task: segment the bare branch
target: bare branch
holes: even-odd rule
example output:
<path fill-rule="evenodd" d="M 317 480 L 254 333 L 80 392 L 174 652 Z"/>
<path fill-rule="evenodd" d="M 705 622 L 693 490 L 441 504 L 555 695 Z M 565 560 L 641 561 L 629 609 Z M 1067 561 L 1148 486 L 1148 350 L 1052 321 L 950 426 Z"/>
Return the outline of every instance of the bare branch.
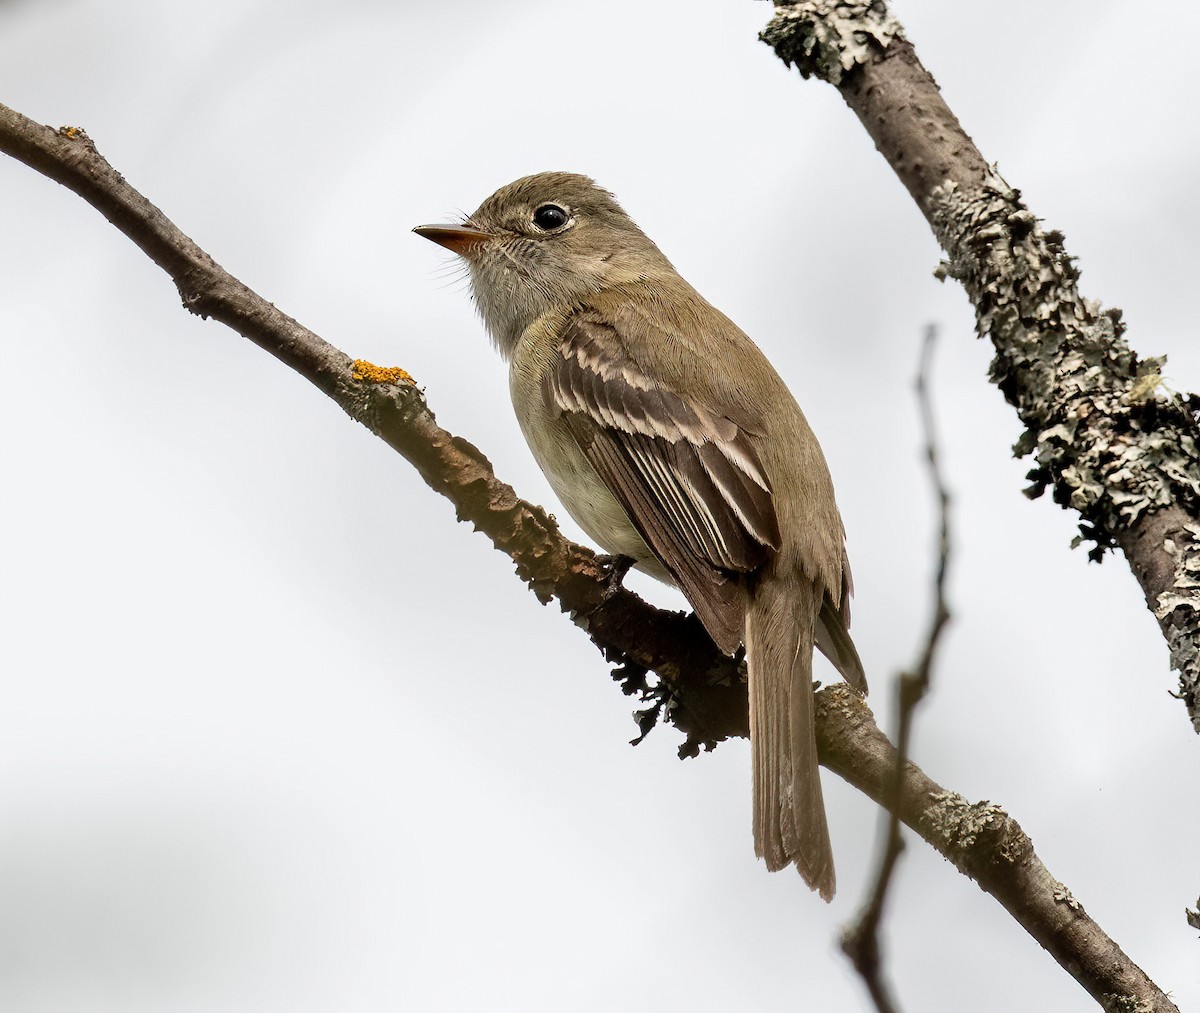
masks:
<path fill-rule="evenodd" d="M 1013 451 L 1035 457 L 1029 496 L 1051 489 L 1056 502 L 1080 513 L 1080 540 L 1094 543 L 1089 555 L 1097 561 L 1108 548 L 1121 547 L 1170 646 L 1172 666 L 1180 672 L 1180 693 L 1195 728 L 1200 733 L 1200 522 L 1200 399 L 1167 391 L 1159 383 L 1163 357 L 1140 359 L 1124 340 L 1119 310 L 1104 311 L 1076 289 L 1078 274 L 1058 232 L 1042 230 L 1019 196 L 985 160 L 943 99 L 884 0 L 776 0 L 776 15 L 761 36 L 785 62 L 835 85 L 921 209 L 947 256 L 942 273 L 960 280 L 975 306 L 978 335 L 990 338 L 996 351 L 990 373 L 1027 428 Z"/>
<path fill-rule="evenodd" d="M 103 213 L 173 278 L 189 311 L 219 319 L 292 367 L 412 463 L 429 486 L 454 502 L 459 518 L 471 522 L 516 562 L 518 572 L 543 602 L 557 596 L 560 606 L 634 682 L 638 672 L 655 671 L 664 683 L 666 716 L 688 734 L 686 753 L 748 731 L 746 690 L 737 665 L 719 653 L 694 617 L 654 609 L 626 590 L 611 594 L 606 572 L 593 553 L 564 539 L 544 510 L 519 499 L 511 487 L 497 479 L 485 457 L 469 443 L 439 427 L 417 388 L 396 372 L 370 379 L 372 372 L 278 310 L 216 264 L 106 162 L 81 130 L 43 127 L 0 104 L 0 148 L 73 190 Z M 996 898 L 1090 993 L 1158 1012 L 1176 1009 L 1165 996 L 1041 866 L 1026 835 L 1002 810 L 984 803 L 974 805 L 941 787 L 908 762 L 898 806 L 902 820 Z M 883 806 L 891 795 L 897 754 L 858 695 L 839 684 L 817 693 L 817 733 L 821 762 Z"/>
<path fill-rule="evenodd" d="M 920 658 L 914 668 L 902 673 L 897 683 L 898 710 L 896 759 L 887 807 L 889 811 L 884 848 L 871 894 L 856 919 L 843 934 L 842 947 L 863 979 L 879 1013 L 894 1013 L 896 1007 L 883 976 L 879 931 L 887 894 L 904 844 L 900 829 L 899 797 L 910 752 L 911 730 L 915 711 L 929 689 L 933 663 L 941 636 L 951 617 L 945 590 L 950 558 L 950 496 L 940 469 L 936 431 L 929 381 L 937 329 L 931 324 L 926 331 L 915 385 L 925 440 L 925 457 L 938 509 L 937 563 L 934 586 L 934 609 Z"/>

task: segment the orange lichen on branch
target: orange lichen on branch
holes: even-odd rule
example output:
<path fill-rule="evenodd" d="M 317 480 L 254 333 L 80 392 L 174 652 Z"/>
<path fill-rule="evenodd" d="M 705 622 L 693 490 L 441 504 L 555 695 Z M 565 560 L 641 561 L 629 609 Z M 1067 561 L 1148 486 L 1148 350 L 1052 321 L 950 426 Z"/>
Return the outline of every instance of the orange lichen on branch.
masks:
<path fill-rule="evenodd" d="M 352 377 L 356 380 L 364 380 L 371 383 L 415 383 L 413 377 L 403 368 L 394 366 L 390 367 L 379 366 L 362 359 L 355 359 L 352 364 Z"/>

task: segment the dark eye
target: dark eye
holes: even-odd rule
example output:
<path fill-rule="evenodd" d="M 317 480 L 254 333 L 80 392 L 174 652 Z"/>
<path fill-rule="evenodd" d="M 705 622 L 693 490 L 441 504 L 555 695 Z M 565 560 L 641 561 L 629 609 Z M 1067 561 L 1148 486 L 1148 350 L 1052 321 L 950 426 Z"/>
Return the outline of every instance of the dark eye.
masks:
<path fill-rule="evenodd" d="M 568 212 L 563 208 L 555 204 L 549 203 L 537 207 L 533 214 L 533 222 L 539 228 L 545 231 L 553 231 L 562 227 L 568 222 L 569 218 Z"/>

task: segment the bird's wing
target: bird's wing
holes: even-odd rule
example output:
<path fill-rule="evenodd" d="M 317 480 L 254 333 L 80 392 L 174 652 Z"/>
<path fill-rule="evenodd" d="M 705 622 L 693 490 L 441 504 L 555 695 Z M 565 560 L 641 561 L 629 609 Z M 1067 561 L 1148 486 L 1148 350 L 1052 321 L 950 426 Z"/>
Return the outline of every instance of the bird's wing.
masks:
<path fill-rule="evenodd" d="M 718 646 L 732 654 L 743 637 L 746 595 L 738 575 L 757 571 L 780 547 L 781 537 L 770 484 L 749 438 L 733 421 L 691 401 L 647 374 L 631 355 L 617 328 L 592 313 L 573 317 L 545 376 L 545 392 L 549 405 L 562 416 L 589 462 L 625 509 L 634 526 L 680 586 Z"/>

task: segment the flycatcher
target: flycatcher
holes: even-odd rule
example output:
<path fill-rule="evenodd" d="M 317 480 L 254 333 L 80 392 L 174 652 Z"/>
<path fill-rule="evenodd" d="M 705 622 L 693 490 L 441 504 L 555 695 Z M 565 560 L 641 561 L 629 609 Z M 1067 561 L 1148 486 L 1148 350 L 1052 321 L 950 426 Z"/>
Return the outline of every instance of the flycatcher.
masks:
<path fill-rule="evenodd" d="M 834 868 L 817 764 L 811 667 L 815 645 L 854 688 L 867 692 L 863 668 L 848 633 L 851 580 L 842 525 L 823 453 L 793 396 L 752 340 L 688 284 L 607 192 L 582 175 L 551 172 L 522 178 L 496 191 L 463 224 L 420 226 L 414 231 L 462 256 L 469 266 L 474 297 L 490 335 L 509 365 L 510 390 L 518 421 L 533 454 L 562 503 L 584 530 L 610 554 L 629 557 L 644 571 L 681 589 L 720 650 L 732 655 L 744 643 L 748 669 L 755 850 L 772 871 L 794 863 L 808 885 L 829 901 L 835 890 Z"/>

